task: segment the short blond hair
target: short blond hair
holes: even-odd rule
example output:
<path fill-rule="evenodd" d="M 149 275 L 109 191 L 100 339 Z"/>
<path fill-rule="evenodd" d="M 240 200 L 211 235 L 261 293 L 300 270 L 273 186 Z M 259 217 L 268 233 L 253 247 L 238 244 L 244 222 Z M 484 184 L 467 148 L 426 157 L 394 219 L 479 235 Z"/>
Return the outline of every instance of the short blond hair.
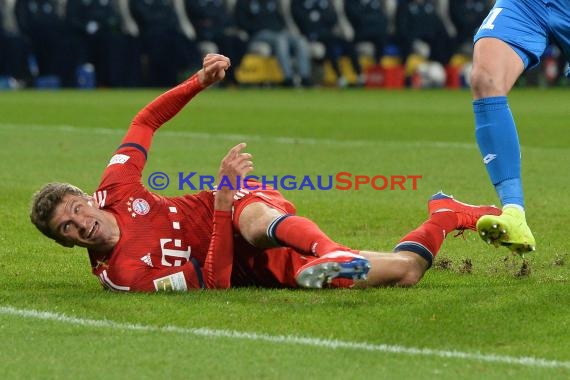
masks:
<path fill-rule="evenodd" d="M 69 194 L 81 196 L 88 196 L 84 191 L 73 185 L 66 183 L 53 182 L 45 185 L 33 195 L 30 216 L 30 220 L 37 228 L 41 232 L 46 236 L 57 241 L 60 240 L 59 239 L 55 232 L 50 229 L 49 224 L 50 220 L 52 219 L 55 208 L 62 202 L 65 195 Z"/>

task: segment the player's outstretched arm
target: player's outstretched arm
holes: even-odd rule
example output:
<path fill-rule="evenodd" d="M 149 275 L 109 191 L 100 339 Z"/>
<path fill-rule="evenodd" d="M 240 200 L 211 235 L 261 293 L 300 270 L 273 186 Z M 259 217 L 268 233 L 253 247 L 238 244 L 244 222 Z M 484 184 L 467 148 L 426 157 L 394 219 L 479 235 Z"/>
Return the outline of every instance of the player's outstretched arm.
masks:
<path fill-rule="evenodd" d="M 147 151 L 149 150 L 154 132 L 180 112 L 185 105 L 195 96 L 205 88 L 224 79 L 226 70 L 230 67 L 230 59 L 220 54 L 208 54 L 203 61 L 203 67 L 196 73 L 187 80 L 159 96 L 141 110 L 134 118 L 127 134 L 123 140 L 122 144 L 135 144 L 139 145 Z"/>
<path fill-rule="evenodd" d="M 245 143 L 240 143 L 232 148 L 224 158 L 221 163 L 218 175 L 219 182 L 224 184 L 224 186 L 219 186 L 215 194 L 213 232 L 208 252 L 203 269 L 203 274 L 205 278 L 207 288 L 229 288 L 231 284 L 230 280 L 231 276 L 233 260 L 233 241 L 232 208 L 235 194 L 239 187 L 238 178 L 245 178 L 253 169 L 252 157 L 251 154 L 242 152 L 246 145 Z"/>
<path fill-rule="evenodd" d="M 197 94 L 208 86 L 220 81 L 225 77 L 225 71 L 230 65 L 230 59 L 220 54 L 208 54 L 204 59 L 202 68 L 186 81 L 159 96 L 140 111 L 133 120 L 127 133 L 103 175 L 102 185 L 108 186 L 114 183 L 122 184 L 139 182 L 145 165 L 155 131 L 174 116 Z"/>

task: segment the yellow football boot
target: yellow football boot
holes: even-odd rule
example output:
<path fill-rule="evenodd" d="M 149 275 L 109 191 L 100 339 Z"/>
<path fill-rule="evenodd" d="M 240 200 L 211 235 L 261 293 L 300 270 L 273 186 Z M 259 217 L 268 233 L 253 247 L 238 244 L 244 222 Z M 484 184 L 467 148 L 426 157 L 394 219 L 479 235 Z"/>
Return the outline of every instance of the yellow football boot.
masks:
<path fill-rule="evenodd" d="M 486 215 L 481 217 L 478 221 L 476 225 L 479 235 L 484 241 L 497 247 L 501 245 L 506 247 L 513 252 L 523 255 L 524 253 L 534 251 L 536 244 L 535 239 L 531 231 L 526 222 L 524 211 L 516 207 L 505 207 L 501 215 Z"/>

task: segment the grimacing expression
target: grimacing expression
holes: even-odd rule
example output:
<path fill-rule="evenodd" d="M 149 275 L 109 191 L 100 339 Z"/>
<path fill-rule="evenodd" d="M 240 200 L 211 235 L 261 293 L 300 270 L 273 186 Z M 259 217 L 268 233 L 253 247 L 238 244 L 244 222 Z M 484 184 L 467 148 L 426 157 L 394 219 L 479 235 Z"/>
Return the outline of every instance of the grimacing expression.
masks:
<path fill-rule="evenodd" d="M 57 237 L 58 242 L 65 246 L 71 247 L 75 245 L 96 250 L 104 248 L 111 243 L 116 227 L 112 220 L 112 216 L 97 207 L 95 201 L 90 197 L 68 194 L 63 197 L 61 203 L 56 206 L 51 219 L 48 224 L 50 229 Z"/>

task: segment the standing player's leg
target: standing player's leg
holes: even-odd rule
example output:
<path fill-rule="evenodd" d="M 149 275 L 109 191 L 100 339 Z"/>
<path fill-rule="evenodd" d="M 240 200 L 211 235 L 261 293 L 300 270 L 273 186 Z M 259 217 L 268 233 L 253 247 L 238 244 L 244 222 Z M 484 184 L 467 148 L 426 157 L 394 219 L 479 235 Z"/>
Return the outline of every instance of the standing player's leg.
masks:
<path fill-rule="evenodd" d="M 532 5 L 510 0 L 499 0 L 495 5 L 475 36 L 472 76 L 471 80 L 476 137 L 483 160 L 491 180 L 499 196 L 504 211 L 501 216 L 486 216 L 481 218 L 477 227 L 481 237 L 490 244 L 507 246 L 513 251 L 521 253 L 534 250 L 535 240 L 525 218 L 521 173 L 521 154 L 516 125 L 507 100 L 507 95 L 516 81 L 526 68 L 537 64 L 548 42 L 548 33 L 537 20 L 546 18 L 544 3 L 536 2 Z M 520 37 L 521 31 L 526 37 Z"/>
<path fill-rule="evenodd" d="M 506 95 L 524 68 L 523 63 L 515 51 L 502 41 L 490 38 L 485 38 L 478 41 L 475 46 L 472 80 L 473 104 L 476 138 L 486 168 L 504 209 L 504 214 L 500 216 L 489 216 L 481 219 L 478 226 L 480 236 L 491 245 L 508 245 L 512 250 L 521 252 L 534 250 L 535 240 L 525 220 L 524 203 L 521 175 L 521 151 L 516 126 Z"/>

